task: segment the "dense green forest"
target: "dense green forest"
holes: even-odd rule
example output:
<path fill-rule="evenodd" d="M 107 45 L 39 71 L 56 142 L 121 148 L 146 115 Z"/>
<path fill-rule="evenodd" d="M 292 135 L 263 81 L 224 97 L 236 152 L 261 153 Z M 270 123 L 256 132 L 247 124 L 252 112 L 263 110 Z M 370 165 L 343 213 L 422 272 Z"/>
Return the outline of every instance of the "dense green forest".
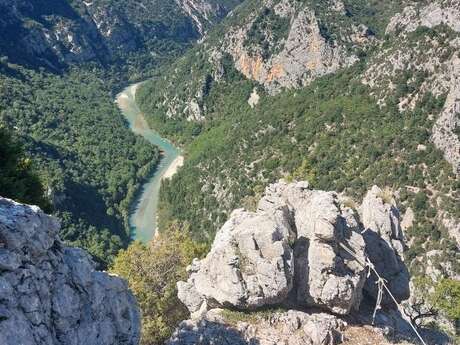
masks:
<path fill-rule="evenodd" d="M 246 102 L 254 84 L 241 78 L 226 85 L 219 85 L 208 97 L 211 122 L 207 122 L 201 134 L 188 146 L 185 167 L 171 181 L 164 184 L 161 196 L 164 208 L 171 213 L 171 217 L 189 222 L 198 236 L 211 239 L 215 230 L 226 218 L 225 212 L 237 207 L 249 196 L 259 194 L 266 184 L 282 177 L 308 180 L 315 188 L 342 191 L 359 200 L 372 184 L 387 186 L 394 190 L 401 190 L 400 199 L 406 206 L 410 206 L 420 214 L 420 222 L 410 231 L 418 234 L 417 242 L 423 243 L 431 235 L 434 247 L 443 230 L 434 220 L 436 212 L 430 205 L 429 200 L 420 200 L 426 192 L 414 193 L 412 186 L 425 191 L 428 183 L 435 189 L 446 193 L 443 204 L 454 216 L 460 216 L 456 202 L 460 186 L 449 165 L 429 140 L 429 129 L 433 125 L 427 114 L 438 110 L 443 103 L 443 97 L 428 96 L 412 111 L 401 115 L 393 103 L 381 109 L 370 95 L 368 88 L 352 78 L 359 74 L 360 65 L 335 75 L 322 78 L 303 90 L 287 91 L 275 97 L 265 95 L 254 110 Z M 226 91 L 226 103 L 219 103 L 219 95 Z M 216 196 L 218 188 L 222 188 L 225 197 L 220 199 Z M 416 149 L 420 143 L 428 148 L 422 152 Z M 424 169 L 424 164 L 429 164 L 430 170 Z M 206 181 L 199 184 L 193 181 Z"/>
<path fill-rule="evenodd" d="M 72 244 L 87 248 L 105 267 L 117 251 L 126 246 L 130 239 L 128 220 L 129 207 L 141 183 L 156 165 L 159 157 L 158 150 L 130 132 L 114 101 L 117 92 L 130 83 L 148 78 L 156 68 L 171 61 L 186 50 L 198 38 L 241 1 L 237 0 L 211 0 L 205 4 L 206 14 L 194 13 L 195 17 L 186 13 L 180 3 L 155 0 L 143 1 L 97 0 L 87 2 L 80 0 L 13 0 L 8 4 L 1 3 L 2 18 L 0 34 L 9 39 L 0 41 L 0 121 L 3 136 L 10 136 L 15 144 L 4 146 L 3 178 L 0 185 L 3 194 L 22 201 L 40 204 L 50 211 L 50 206 L 54 206 L 54 214 L 62 220 L 62 238 Z M 15 147 L 24 146 L 24 158 L 18 158 Z M 32 164 L 34 173 L 29 172 Z"/>
<path fill-rule="evenodd" d="M 1 123 L 15 140 L 23 144 L 34 164 L 46 189 L 49 200 L 54 206 L 54 212 L 62 221 L 62 238 L 76 245 L 83 246 L 105 263 L 109 262 L 113 254 L 129 241 L 128 213 L 130 204 L 138 187 L 156 164 L 159 154 L 158 150 L 129 131 L 123 117 L 114 103 L 111 90 L 100 69 L 74 69 L 64 75 L 58 75 L 23 68 L 17 65 L 3 63 L 4 74 L 0 76 L 0 109 Z"/>

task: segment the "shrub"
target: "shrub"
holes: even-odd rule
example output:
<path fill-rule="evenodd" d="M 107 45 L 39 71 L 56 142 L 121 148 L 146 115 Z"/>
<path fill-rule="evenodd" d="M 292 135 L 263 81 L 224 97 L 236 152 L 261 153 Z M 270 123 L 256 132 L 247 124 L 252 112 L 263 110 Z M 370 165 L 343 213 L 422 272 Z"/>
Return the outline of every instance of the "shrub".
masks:
<path fill-rule="evenodd" d="M 442 311 L 450 319 L 454 321 L 460 321 L 460 281 L 445 278 L 438 282 L 436 286 L 435 291 L 432 297 L 432 301 L 433 305 Z"/>
<path fill-rule="evenodd" d="M 176 222 L 156 239 L 147 245 L 136 241 L 126 249 L 121 251 L 115 259 L 111 271 L 127 280 L 130 288 L 136 297 L 142 314 L 142 330 L 141 345 L 156 345 L 163 344 L 165 340 L 169 338 L 177 324 L 188 316 L 187 310 L 177 298 L 176 284 L 179 280 L 186 279 L 186 266 L 191 262 L 193 258 L 201 256 L 205 250 L 205 246 L 191 240 L 187 227 L 182 228 Z"/>
<path fill-rule="evenodd" d="M 421 192 L 419 192 L 415 195 L 414 202 L 414 208 L 418 211 L 425 209 L 427 204 L 428 199 L 425 193 Z"/>
<path fill-rule="evenodd" d="M 51 208 L 49 203 L 45 196 L 44 188 L 39 178 L 35 173 L 31 159 L 26 157 L 22 147 L 19 142 L 15 141 L 9 133 L 2 127 L 0 127 L 0 196 L 7 197 L 21 202 L 38 205 L 48 213 Z"/>

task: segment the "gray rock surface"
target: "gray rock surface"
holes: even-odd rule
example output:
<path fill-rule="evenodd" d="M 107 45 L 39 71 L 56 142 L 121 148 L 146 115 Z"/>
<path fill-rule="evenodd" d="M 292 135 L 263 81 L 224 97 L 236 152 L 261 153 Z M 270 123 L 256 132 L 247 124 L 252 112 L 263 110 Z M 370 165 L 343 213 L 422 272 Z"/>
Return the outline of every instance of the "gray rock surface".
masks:
<path fill-rule="evenodd" d="M 386 33 L 393 33 L 398 30 L 402 30 L 406 32 L 412 32 L 421 26 L 432 28 L 443 24 L 449 27 L 456 32 L 460 32 L 460 4 L 456 1 L 447 1 L 437 0 L 439 1 L 434 1 L 418 9 L 416 5 L 410 5 L 405 7 L 403 11 L 392 18 L 386 29 Z"/>
<path fill-rule="evenodd" d="M 135 298 L 128 289 L 126 282 L 120 278 L 96 271 L 89 255 L 81 249 L 65 247 L 58 238 L 59 224 L 56 219 L 43 213 L 38 207 L 25 205 L 0 197 L 0 345 L 40 345 L 44 344 L 61 345 L 133 345 L 138 344 L 140 335 L 140 317 Z"/>
<path fill-rule="evenodd" d="M 379 274 L 386 280 L 391 291 L 397 300 L 401 301 L 409 298 L 410 292 L 409 285 L 410 275 L 403 261 L 404 239 L 400 223 L 400 217 L 399 212 L 390 196 L 386 196 L 382 190 L 374 185 L 371 190 L 367 193 L 360 208 L 361 218 L 364 228 L 363 236 L 366 243 L 366 254 Z M 373 296 L 377 295 L 378 290 L 377 286 L 373 280 L 369 279 L 366 283 L 365 290 Z M 389 303 L 388 295 L 384 297 L 384 302 Z"/>
<path fill-rule="evenodd" d="M 457 247 L 460 251 L 460 222 L 456 218 L 452 217 L 447 214 L 443 212 L 441 212 L 439 217 L 443 226 L 445 227 L 448 232 L 450 237 L 456 242 L 457 246 Z"/>
<path fill-rule="evenodd" d="M 379 189 L 375 186 L 366 197 L 361 208 L 366 229 L 363 236 L 358 214 L 344 205 L 336 193 L 309 189 L 306 182 L 291 183 L 279 182 L 268 187 L 259 203 L 257 212 L 248 212 L 240 209 L 233 212 L 228 220 L 218 232 L 209 254 L 201 261 L 195 260 L 189 268 L 190 276 L 187 282 L 178 283 L 179 297 L 195 316 L 201 315 L 208 309 L 214 307 L 230 307 L 240 309 L 255 309 L 263 306 L 287 303 L 304 306 L 320 308 L 338 314 L 348 314 L 359 307 L 362 296 L 363 285 L 374 296 L 375 277 L 366 278 L 366 270 L 355 259 L 364 262 L 368 256 L 382 275 L 388 280 L 392 290 L 399 299 L 407 298 L 408 276 L 400 256 L 404 250 L 402 234 L 399 224 L 399 213 L 393 206 L 385 203 L 378 197 Z M 355 258 L 344 250 L 343 245 L 354 253 Z"/>
<path fill-rule="evenodd" d="M 287 184 L 281 183 L 269 186 L 259 204 L 259 209 L 268 213 L 280 205 L 286 205 L 292 217 L 290 221 L 295 227 L 297 237 L 293 247 L 294 251 L 297 302 L 304 305 L 323 307 L 340 314 L 347 314 L 354 308 L 358 308 L 361 297 L 361 290 L 365 279 L 362 268 L 341 249 L 338 243 L 343 243 L 353 251 L 361 261 L 364 261 L 364 242 L 361 236 L 352 229 L 356 226 L 341 209 L 337 195 L 332 192 L 310 190 L 304 182 L 293 184 Z"/>
<path fill-rule="evenodd" d="M 218 309 L 209 310 L 201 319 L 183 321 L 166 345 L 173 345 L 235 344 L 268 345 L 280 344 L 299 345 L 334 345 L 339 343 L 342 338 L 341 332 L 347 324 L 335 316 L 323 313 L 311 314 L 299 311 L 276 312 L 268 317 L 247 316 L 248 320 L 233 321 L 226 318 L 225 312 Z"/>
<path fill-rule="evenodd" d="M 231 217 L 217 234 L 212 249 L 206 258 L 199 262 L 195 261 L 190 268 L 191 275 L 188 284 L 182 283 L 178 285 L 179 295 L 192 312 L 197 311 L 199 307 L 195 297 L 188 297 L 184 290 L 193 288 L 191 296 L 202 295 L 208 304 L 214 305 L 230 306 L 249 309 L 282 302 L 287 296 L 293 286 L 293 275 L 292 250 L 289 244 L 291 229 L 287 215 L 287 209 L 281 208 L 270 214 L 260 214 L 247 212 L 243 210 L 235 210 Z"/>
<path fill-rule="evenodd" d="M 270 310 L 259 313 L 236 313 L 221 309 L 212 309 L 198 318 L 183 321 L 165 345 L 219 345 L 223 344 L 242 345 L 326 345 L 345 344 L 402 345 L 419 344 L 414 335 L 408 323 L 394 310 L 390 310 L 384 313 L 378 313 L 374 326 L 370 326 L 372 316 L 363 314 L 356 320 L 344 320 L 340 317 L 322 312 L 307 312 L 296 310 Z M 449 340 L 446 335 L 436 331 L 428 332 L 422 332 L 427 345 L 454 345 L 453 341 Z"/>
<path fill-rule="evenodd" d="M 456 131 L 458 131 L 460 127 L 460 57 L 456 56 L 451 60 L 446 73 L 449 77 L 449 81 L 447 85 L 449 91 L 442 111 L 434 124 L 432 132 L 432 139 L 434 144 L 444 153 L 444 157 L 453 167 L 454 172 L 460 177 L 460 138 Z"/>

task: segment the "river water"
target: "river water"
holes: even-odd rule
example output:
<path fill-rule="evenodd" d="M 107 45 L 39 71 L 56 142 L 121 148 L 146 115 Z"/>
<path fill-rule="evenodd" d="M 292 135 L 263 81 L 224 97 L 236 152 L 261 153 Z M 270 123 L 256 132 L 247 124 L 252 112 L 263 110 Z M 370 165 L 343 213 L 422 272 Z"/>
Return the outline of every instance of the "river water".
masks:
<path fill-rule="evenodd" d="M 157 211 L 161 181 L 163 176 L 171 166 L 177 163 L 177 159 L 180 158 L 180 151 L 167 140 L 163 138 L 155 131 L 149 127 L 135 100 L 135 92 L 140 83 L 125 88 L 122 92 L 117 95 L 116 102 L 121 111 L 128 122 L 130 128 L 134 133 L 142 136 L 151 143 L 159 148 L 162 152 L 162 157 L 160 163 L 148 180 L 142 187 L 141 191 L 132 204 L 129 219 L 129 223 L 131 230 L 131 237 L 136 240 L 146 242 L 152 239 L 155 233 L 157 225 Z"/>

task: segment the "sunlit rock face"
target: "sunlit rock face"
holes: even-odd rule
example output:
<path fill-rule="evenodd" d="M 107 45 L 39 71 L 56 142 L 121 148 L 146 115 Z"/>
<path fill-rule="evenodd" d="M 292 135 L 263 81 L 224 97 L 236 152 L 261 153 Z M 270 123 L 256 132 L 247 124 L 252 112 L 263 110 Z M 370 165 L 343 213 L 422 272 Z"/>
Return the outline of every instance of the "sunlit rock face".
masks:
<path fill-rule="evenodd" d="M 256 212 L 249 212 L 242 209 L 235 210 L 223 227 L 219 230 L 209 253 L 203 260 L 195 260 L 189 268 L 190 276 L 187 282 L 178 283 L 179 297 L 195 316 L 213 307 L 229 307 L 244 310 L 251 310 L 266 306 L 285 304 L 317 308 L 337 314 L 345 315 L 357 310 L 363 297 L 363 288 L 375 297 L 375 275 L 367 276 L 365 267 L 359 263 L 366 263 L 366 258 L 373 262 L 379 274 L 387 279 L 389 287 L 400 301 L 409 297 L 409 276 L 401 258 L 404 247 L 402 232 L 399 223 L 399 212 L 393 205 L 382 199 L 380 189 L 375 186 L 369 191 L 360 208 L 362 216 L 344 204 L 342 197 L 336 193 L 310 189 L 306 182 L 289 183 L 281 182 L 268 186 Z"/>
<path fill-rule="evenodd" d="M 0 196 L 0 345 L 32 345 L 45 344 L 80 345 L 112 345 L 116 344 L 135 345 L 139 343 L 140 333 L 140 316 L 136 300 L 129 290 L 126 282 L 120 278 L 96 271 L 89 255 L 83 250 L 64 246 L 57 235 L 60 227 L 56 219 L 43 213 L 38 207 L 20 204 Z"/>

